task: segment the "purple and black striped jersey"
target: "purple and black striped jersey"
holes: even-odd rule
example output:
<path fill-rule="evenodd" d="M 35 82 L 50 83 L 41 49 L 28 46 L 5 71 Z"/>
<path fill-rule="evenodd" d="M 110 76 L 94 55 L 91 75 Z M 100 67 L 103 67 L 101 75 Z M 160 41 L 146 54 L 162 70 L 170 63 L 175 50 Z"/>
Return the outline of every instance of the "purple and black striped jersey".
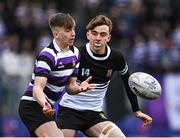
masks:
<path fill-rule="evenodd" d="M 80 59 L 79 51 L 76 47 L 72 46 L 70 46 L 68 51 L 61 51 L 60 49 L 55 42 L 54 40 L 50 45 L 46 47 L 41 51 L 36 59 L 36 60 L 33 73 L 31 82 L 30 82 L 26 92 L 21 99 L 26 100 L 35 101 L 35 100 L 32 95 L 32 91 L 34 83 L 35 76 L 42 76 L 47 77 L 47 83 L 44 89 L 44 92 L 46 97 L 52 104 L 59 99 L 70 77 L 76 77 L 78 74 L 79 61 Z"/>

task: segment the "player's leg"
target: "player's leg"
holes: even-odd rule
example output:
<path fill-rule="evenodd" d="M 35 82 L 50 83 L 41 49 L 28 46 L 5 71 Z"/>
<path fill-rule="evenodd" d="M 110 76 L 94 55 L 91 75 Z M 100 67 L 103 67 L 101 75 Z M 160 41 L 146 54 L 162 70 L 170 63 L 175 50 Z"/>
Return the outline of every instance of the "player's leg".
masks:
<path fill-rule="evenodd" d="M 58 118 L 56 122 L 57 122 L 58 128 L 60 128 L 63 133 L 64 137 L 75 137 L 76 131 L 77 129 L 78 131 L 78 126 L 77 126 L 81 121 L 78 119 L 76 114 L 77 114 L 75 110 L 70 108 L 64 107 L 61 106 L 61 107 L 58 114 Z"/>
<path fill-rule="evenodd" d="M 64 137 L 74 137 L 76 133 L 76 131 L 72 129 L 61 129 L 61 130 L 63 133 Z"/>
<path fill-rule="evenodd" d="M 49 117 L 44 115 L 42 111 L 42 107 L 36 102 L 33 101 L 21 100 L 19 106 L 19 114 L 21 119 L 27 128 L 31 136 L 40 136 L 45 137 L 43 136 L 50 137 L 52 136 L 57 137 L 61 137 L 63 136 L 61 131 L 60 130 L 57 126 L 57 125 L 54 120 L 53 117 Z"/>
<path fill-rule="evenodd" d="M 125 136 L 122 132 L 119 127 L 118 127 L 113 123 L 110 121 L 106 121 L 98 123 L 91 127 L 87 130 L 86 131 L 85 133 L 89 136 L 94 137 L 125 137 Z"/>
<path fill-rule="evenodd" d="M 61 131 L 57 126 L 55 122 L 56 121 L 49 121 L 51 122 L 47 122 L 39 126 L 35 131 L 36 136 L 41 137 L 63 137 L 63 133 Z"/>

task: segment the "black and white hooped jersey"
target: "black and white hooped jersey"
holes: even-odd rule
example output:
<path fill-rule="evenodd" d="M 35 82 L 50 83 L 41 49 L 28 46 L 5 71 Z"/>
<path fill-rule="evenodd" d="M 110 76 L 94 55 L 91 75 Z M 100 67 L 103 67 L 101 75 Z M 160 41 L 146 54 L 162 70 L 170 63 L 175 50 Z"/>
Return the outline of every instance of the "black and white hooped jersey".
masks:
<path fill-rule="evenodd" d="M 35 101 L 35 100 L 32 95 L 32 91 L 34 83 L 35 76 L 42 76 L 47 77 L 47 83 L 44 89 L 44 92 L 46 97 L 52 104 L 59 99 L 64 89 L 67 82 L 71 76 L 73 76 L 77 77 L 78 73 L 79 61 L 80 57 L 79 56 L 79 51 L 76 47 L 72 46 L 70 46 L 69 50 L 64 52 L 60 50 L 60 49 L 54 40 L 53 39 L 53 43 L 52 43 L 47 47 L 46 47 L 41 51 L 36 59 L 34 70 L 32 75 L 32 79 L 28 87 L 26 92 L 21 99 L 26 100 Z"/>
<path fill-rule="evenodd" d="M 96 88 L 89 91 L 80 93 L 75 95 L 70 95 L 66 93 L 65 94 L 62 99 L 60 103 L 63 106 L 71 108 L 78 110 L 87 110 L 102 111 L 102 106 L 104 97 L 106 93 L 111 78 L 114 71 L 118 71 L 121 75 L 125 74 L 128 70 L 128 68 L 127 64 L 125 60 L 120 52 L 107 46 L 106 49 L 106 53 L 103 55 L 98 55 L 93 53 L 90 49 L 89 43 L 88 43 L 83 47 L 81 47 L 80 52 L 81 56 L 80 61 L 80 66 L 78 75 L 78 79 L 77 83 L 81 84 L 80 83 L 85 80 L 88 76 L 92 76 L 92 78 L 91 83 L 95 84 Z"/>

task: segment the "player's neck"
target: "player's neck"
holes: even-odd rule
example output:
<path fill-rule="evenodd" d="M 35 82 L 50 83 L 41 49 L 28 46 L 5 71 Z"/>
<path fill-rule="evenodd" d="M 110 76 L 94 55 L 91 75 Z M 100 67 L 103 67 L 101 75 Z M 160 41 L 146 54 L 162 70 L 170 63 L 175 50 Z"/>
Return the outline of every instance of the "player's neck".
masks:
<path fill-rule="evenodd" d="M 65 52 L 69 50 L 69 46 L 68 45 L 64 45 L 58 41 L 56 41 L 57 44 L 60 49 L 61 52 Z"/>
<path fill-rule="evenodd" d="M 106 53 L 106 47 L 98 48 L 94 48 L 90 47 L 91 51 L 95 54 L 97 54 L 102 55 Z"/>

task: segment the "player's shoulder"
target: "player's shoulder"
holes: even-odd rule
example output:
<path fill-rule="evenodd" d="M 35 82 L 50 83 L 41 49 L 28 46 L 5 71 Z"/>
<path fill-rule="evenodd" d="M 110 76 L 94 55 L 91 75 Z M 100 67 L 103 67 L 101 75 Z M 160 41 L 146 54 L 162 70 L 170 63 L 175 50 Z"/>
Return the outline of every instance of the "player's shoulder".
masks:
<path fill-rule="evenodd" d="M 50 43 L 49 45 L 43 48 L 40 52 L 40 54 L 45 52 L 51 54 L 52 55 L 56 55 L 58 52 L 55 48 L 53 44 L 54 43 Z"/>
<path fill-rule="evenodd" d="M 111 47 L 110 46 L 111 52 L 110 56 L 114 58 L 122 58 L 123 56 L 122 52 L 118 49 Z"/>

